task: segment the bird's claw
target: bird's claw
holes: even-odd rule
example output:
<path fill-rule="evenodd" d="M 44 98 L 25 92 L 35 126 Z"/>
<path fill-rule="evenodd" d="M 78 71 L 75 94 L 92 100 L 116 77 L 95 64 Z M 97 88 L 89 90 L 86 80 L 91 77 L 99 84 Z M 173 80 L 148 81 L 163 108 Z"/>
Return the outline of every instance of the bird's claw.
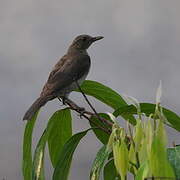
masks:
<path fill-rule="evenodd" d="M 85 112 L 85 108 L 81 107 L 78 109 L 78 110 L 80 118 L 82 118 L 82 116 L 83 116 Z"/>
<path fill-rule="evenodd" d="M 62 101 L 63 105 L 66 105 L 66 98 L 62 98 Z"/>
<path fill-rule="evenodd" d="M 67 99 L 65 97 L 62 97 L 58 99 L 62 102 L 62 105 L 66 105 L 67 103 L 66 104 Z"/>

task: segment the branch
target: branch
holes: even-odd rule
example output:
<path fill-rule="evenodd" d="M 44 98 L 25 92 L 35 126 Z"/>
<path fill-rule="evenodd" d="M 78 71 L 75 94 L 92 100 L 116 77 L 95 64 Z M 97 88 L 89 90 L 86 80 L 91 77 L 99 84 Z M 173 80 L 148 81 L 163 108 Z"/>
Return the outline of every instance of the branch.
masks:
<path fill-rule="evenodd" d="M 86 115 L 94 116 L 94 113 L 90 112 L 85 110 L 85 108 L 80 107 L 71 100 L 66 97 L 64 100 L 64 103 L 68 105 L 70 109 L 75 111 L 79 113 L 80 117 L 83 117 L 89 121 L 97 127 L 108 134 L 112 134 L 110 133 L 112 132 L 107 129 L 104 129 L 106 128 L 100 126 L 100 125 L 96 123 L 89 117 Z M 58 97 L 58 98 L 60 101 L 62 100 Z"/>

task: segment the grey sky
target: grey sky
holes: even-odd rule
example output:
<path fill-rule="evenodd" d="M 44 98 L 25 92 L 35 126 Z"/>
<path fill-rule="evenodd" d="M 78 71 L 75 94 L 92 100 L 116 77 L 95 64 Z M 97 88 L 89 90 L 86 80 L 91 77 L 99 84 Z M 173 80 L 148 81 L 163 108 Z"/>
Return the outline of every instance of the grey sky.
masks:
<path fill-rule="evenodd" d="M 115 0 L 111 1 L 107 0 L 85 0 L 68 1 L 64 0 L 1 0 L 0 5 L 0 80 L 1 84 L 0 93 L 0 117 L 1 121 L 0 132 L 0 179 L 4 177 L 9 180 L 11 179 L 16 180 L 22 179 L 21 172 L 21 147 L 24 124 L 21 120 L 25 111 L 38 95 L 52 67 L 57 61 L 66 51 L 67 47 L 75 36 L 80 34 L 101 35 L 105 37 L 103 40 L 96 43 L 88 50 L 92 60 L 92 67 L 88 79 L 96 80 L 109 86 L 121 93 L 130 95 L 137 98 L 140 101 L 154 102 L 156 89 L 160 80 L 162 80 L 163 90 L 162 104 L 178 113 L 180 106 L 180 88 L 179 71 L 180 63 L 179 59 L 180 55 L 180 23 L 179 19 L 180 13 L 180 0 Z M 94 157 L 100 145 L 91 133 L 81 144 L 78 149 L 73 164 L 72 174 L 70 179 L 87 179 L 88 171 Z M 35 138 L 42 133 L 47 117 L 52 113 L 59 108 L 59 104 L 56 100 L 49 103 L 42 111 L 36 127 Z M 87 128 L 87 122 L 76 118 L 74 125 L 75 131 L 79 131 L 83 128 Z M 81 105 L 85 104 L 82 97 L 75 92 L 70 96 Z M 104 111 L 111 110 L 104 106 L 99 102 L 95 102 L 95 106 L 98 111 Z M 175 139 L 180 144 L 179 134 L 170 130 L 171 139 Z M 48 171 L 47 176 L 50 180 L 50 167 L 46 161 L 46 167 Z"/>

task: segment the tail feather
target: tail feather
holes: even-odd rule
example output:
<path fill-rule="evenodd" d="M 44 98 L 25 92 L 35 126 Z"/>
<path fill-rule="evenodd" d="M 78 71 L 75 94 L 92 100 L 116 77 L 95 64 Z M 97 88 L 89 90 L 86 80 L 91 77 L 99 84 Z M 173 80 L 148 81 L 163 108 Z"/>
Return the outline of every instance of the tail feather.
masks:
<path fill-rule="evenodd" d="M 46 104 L 46 103 L 49 99 L 46 97 L 39 97 L 31 106 L 25 114 L 23 118 L 23 120 L 31 120 L 33 116 L 42 106 Z"/>

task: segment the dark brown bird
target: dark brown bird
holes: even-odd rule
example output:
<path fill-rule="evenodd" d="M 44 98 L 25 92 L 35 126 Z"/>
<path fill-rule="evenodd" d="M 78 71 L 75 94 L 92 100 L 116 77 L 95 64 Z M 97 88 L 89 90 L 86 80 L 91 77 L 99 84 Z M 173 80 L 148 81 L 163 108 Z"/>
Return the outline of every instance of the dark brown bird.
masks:
<path fill-rule="evenodd" d="M 90 58 L 87 52 L 87 50 L 93 42 L 94 42 L 103 38 L 102 36 L 94 37 L 92 37 L 88 35 L 80 35 L 75 38 L 72 43 L 68 49 L 67 53 L 62 57 L 54 67 L 46 83 L 43 88 L 39 98 L 34 102 L 25 114 L 23 118 L 23 120 L 31 120 L 34 114 L 44 105 L 49 101 L 54 99 L 55 98 L 61 98 L 62 100 L 68 96 L 70 92 L 77 88 L 77 82 L 80 86 L 85 79 L 89 71 L 91 62 L 90 63 Z"/>

